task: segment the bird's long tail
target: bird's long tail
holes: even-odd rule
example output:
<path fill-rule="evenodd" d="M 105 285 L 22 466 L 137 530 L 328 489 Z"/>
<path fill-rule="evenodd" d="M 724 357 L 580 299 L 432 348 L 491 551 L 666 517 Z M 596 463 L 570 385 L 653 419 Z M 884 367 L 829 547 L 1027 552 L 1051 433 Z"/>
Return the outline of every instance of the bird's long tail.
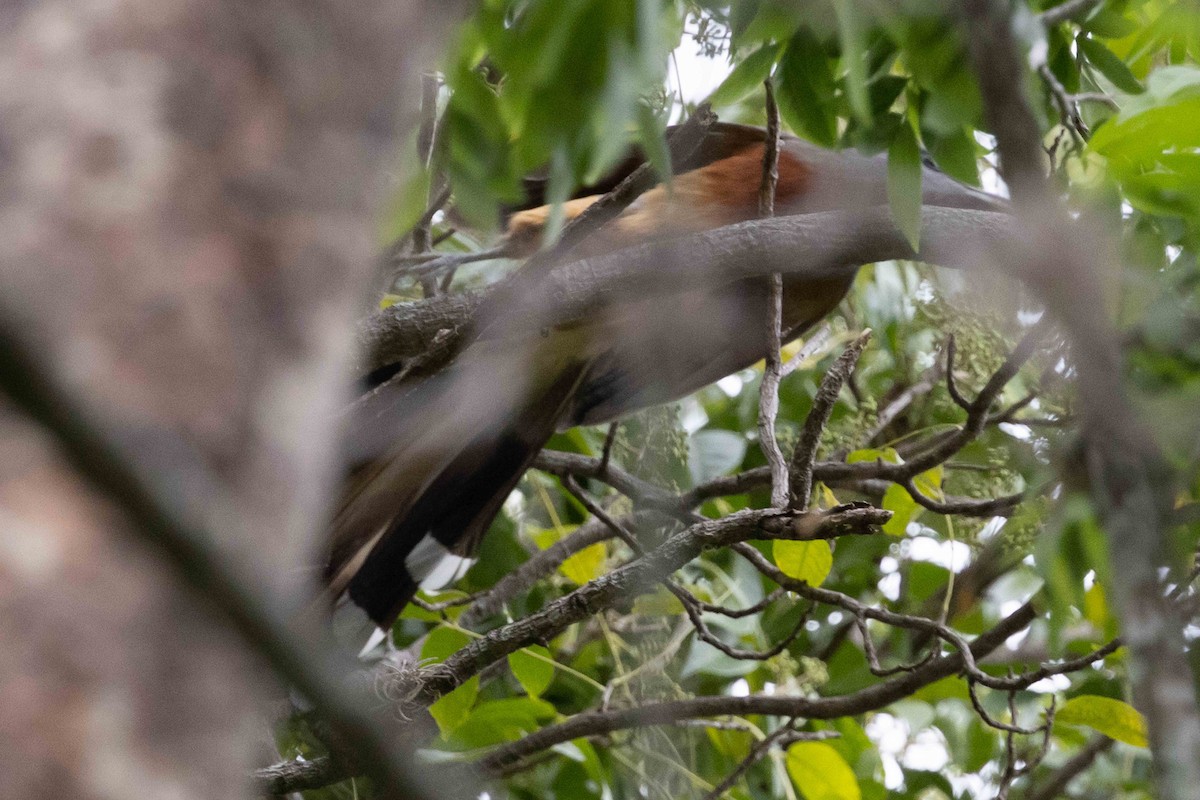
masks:
<path fill-rule="evenodd" d="M 453 369 L 403 396 L 403 436 L 394 440 L 385 423 L 378 434 L 385 440 L 404 442 L 352 475 L 341 513 L 335 518 L 332 548 L 326 576 L 334 597 L 357 608 L 376 626 L 387 630 L 420 587 L 448 584 L 464 572 L 486 529 L 537 453 L 553 433 L 588 368 L 585 360 L 550 358 L 544 351 L 538 368 L 491 354 L 474 362 L 482 369 Z M 514 380 L 513 371 L 526 368 L 531 378 Z"/>

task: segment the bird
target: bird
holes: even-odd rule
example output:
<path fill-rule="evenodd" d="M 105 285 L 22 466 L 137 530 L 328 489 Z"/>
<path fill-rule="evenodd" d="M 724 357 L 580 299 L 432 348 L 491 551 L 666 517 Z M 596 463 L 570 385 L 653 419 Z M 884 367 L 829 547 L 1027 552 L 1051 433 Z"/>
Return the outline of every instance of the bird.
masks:
<path fill-rule="evenodd" d="M 462 575 L 487 528 L 538 452 L 556 431 L 612 421 L 637 410 L 677 399 L 759 361 L 766 355 L 765 315 L 770 278 L 754 278 L 719 285 L 682 286 L 668 296 L 628 297 L 574 323 L 475 339 L 438 373 L 382 384 L 346 432 L 352 466 L 332 518 L 324 575 L 326 595 L 349 625 L 388 630 L 420 588 L 438 588 Z M 577 248 L 580 258 L 612 253 L 632 245 L 711 230 L 757 217 L 767 132 L 759 127 L 719 122 L 709 127 L 695 152 L 673 164 L 674 178 L 647 191 Z M 887 156 L 826 149 L 786 133 L 779 140 L 775 212 L 778 216 L 879 205 L 887 202 Z M 545 182 L 535 177 L 526 182 L 526 202 L 508 213 L 501 251 L 526 256 L 539 250 L 553 214 L 576 218 L 644 160 L 636 152 L 601 182 L 581 189 L 557 210 L 545 202 Z M 801 335 L 836 308 L 854 281 L 852 275 L 823 279 L 784 277 L 781 336 L 786 343 Z M 922 204 L 991 211 L 1006 211 L 1007 201 L 959 182 L 925 164 L 922 177 Z"/>

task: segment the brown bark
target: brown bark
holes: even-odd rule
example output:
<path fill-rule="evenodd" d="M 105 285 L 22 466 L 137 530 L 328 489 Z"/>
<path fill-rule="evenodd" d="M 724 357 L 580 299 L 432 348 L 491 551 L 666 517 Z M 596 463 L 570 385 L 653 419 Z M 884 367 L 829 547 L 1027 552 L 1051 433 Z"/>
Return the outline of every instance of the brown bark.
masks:
<path fill-rule="evenodd" d="M 21 315 L 27 340 L 122 440 L 131 461 L 204 527 L 224 532 L 222 541 L 275 598 L 301 591 L 336 468 L 333 414 L 346 397 L 352 325 L 373 260 L 373 217 L 398 140 L 403 93 L 414 88 L 443 14 L 414 3 L 269 2 L 249 4 L 128 0 L 84 6 L 60 1 L 6 8 L 0 44 L 0 289 L 6 312 Z M 7 410 L 0 419 L 5 458 L 0 463 L 0 701 L 0 795 L 15 797 L 237 796 L 248 791 L 245 777 L 267 739 L 249 701 L 264 697 L 263 672 L 150 555 L 122 537 L 123 518 L 73 478 L 41 433 Z"/>

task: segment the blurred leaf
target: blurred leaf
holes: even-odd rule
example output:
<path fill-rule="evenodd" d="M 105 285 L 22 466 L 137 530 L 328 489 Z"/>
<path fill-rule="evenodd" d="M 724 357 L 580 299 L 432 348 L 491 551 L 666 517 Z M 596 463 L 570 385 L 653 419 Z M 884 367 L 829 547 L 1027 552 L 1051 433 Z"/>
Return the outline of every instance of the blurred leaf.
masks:
<path fill-rule="evenodd" d="M 421 660 L 439 663 L 470 643 L 470 637 L 458 630 L 445 626 L 440 626 L 429 632 L 421 649 Z"/>
<path fill-rule="evenodd" d="M 719 752 L 734 760 L 740 761 L 749 754 L 753 741 L 751 734 L 747 731 L 721 729 L 706 727 L 705 731 L 710 741 Z"/>
<path fill-rule="evenodd" d="M 452 691 L 441 697 L 428 708 L 429 712 L 437 724 L 443 738 L 446 739 L 467 720 L 478 695 L 480 678 L 477 674 Z"/>
<path fill-rule="evenodd" d="M 639 104 L 637 110 L 639 137 L 642 148 L 660 180 L 664 182 L 669 181 L 672 177 L 671 159 L 665 136 L 665 129 L 661 122 L 647 105 Z"/>
<path fill-rule="evenodd" d="M 1056 27 L 1047 32 L 1047 41 L 1049 49 L 1048 66 L 1054 75 L 1069 93 L 1074 93 L 1080 90 L 1080 73 L 1073 46 L 1074 37 L 1066 35 L 1060 27 Z"/>
<path fill-rule="evenodd" d="M 791 578 L 807 582 L 810 586 L 820 586 L 828 575 L 832 566 L 832 553 L 829 543 L 823 540 L 797 541 L 778 539 L 773 541 L 773 558 L 779 569 Z"/>
<path fill-rule="evenodd" d="M 509 655 L 508 664 L 515 678 L 530 697 L 539 697 L 549 686 L 553 680 L 555 672 L 555 666 L 550 650 L 540 645 L 530 645 Z"/>
<path fill-rule="evenodd" d="M 867 90 L 867 68 L 862 13 L 857 5 L 846 0 L 835 0 L 834 7 L 838 19 L 843 63 L 846 69 L 845 86 L 850 108 L 859 121 L 865 124 L 870 122 L 872 117 Z"/>
<path fill-rule="evenodd" d="M 653 593 L 648 595 L 641 595 L 636 598 L 633 605 L 632 613 L 641 616 L 658 616 L 677 617 L 685 611 L 679 599 L 668 591 L 661 587 Z"/>
<path fill-rule="evenodd" d="M 770 43 L 762 46 L 737 64 L 725 79 L 710 96 L 707 100 L 715 107 L 732 105 L 761 86 L 769 74 L 782 48 L 781 45 Z"/>
<path fill-rule="evenodd" d="M 681 677 L 685 678 L 699 674 L 703 674 L 725 678 L 737 678 L 745 676 L 757 670 L 758 666 L 757 662 L 733 658 L 715 647 L 698 639 L 693 639 L 686 659 L 681 669 Z"/>
<path fill-rule="evenodd" d="M 1113 621 L 1111 618 L 1105 593 L 1101 584 L 1097 582 L 1087 589 L 1084 596 L 1084 617 L 1095 626 L 1099 631 L 1107 633 L 1111 631 Z"/>
<path fill-rule="evenodd" d="M 786 41 L 794 33 L 805 17 L 805 10 L 801 4 L 771 0 L 754 0 L 754 2 L 743 2 L 736 4 L 743 7 L 743 13 L 751 13 L 740 33 L 735 33 L 734 45 L 739 48 L 745 45 L 769 41 Z"/>
<path fill-rule="evenodd" d="M 906 595 L 910 602 L 917 603 L 923 602 L 934 596 L 946 587 L 949 571 L 940 565 L 925 561 L 915 561 L 908 565 L 907 576 L 907 591 Z"/>
<path fill-rule="evenodd" d="M 390 243 L 409 233 L 424 213 L 426 209 L 429 186 L 429 172 L 418 166 L 414 157 L 408 171 L 409 177 L 396 191 L 389 206 L 385 212 L 380 232 L 380 240 L 384 243 Z"/>
<path fill-rule="evenodd" d="M 963 128 L 953 133 L 943 134 L 927 131 L 922 132 L 923 138 L 937 166 L 944 172 L 957 180 L 976 187 L 980 186 L 977 155 L 977 146 L 972 136 Z"/>
<path fill-rule="evenodd" d="M 1143 87 L 1124 62 L 1104 45 L 1095 39 L 1081 36 L 1077 40 L 1080 51 L 1087 58 L 1089 63 L 1098 70 L 1119 89 L 1130 94 L 1137 94 L 1143 92 Z"/>
<path fill-rule="evenodd" d="M 949 699 L 964 701 L 969 701 L 968 689 L 964 680 L 957 676 L 951 676 L 937 681 L 922 688 L 911 696 L 932 704 Z"/>
<path fill-rule="evenodd" d="M 787 771 L 796 787 L 807 800 L 861 800 L 862 795 L 857 779 L 847 763 L 833 747 L 823 742 L 797 742 L 788 748 L 786 758 Z"/>
<path fill-rule="evenodd" d="M 556 717 L 555 707 L 545 701 L 530 697 L 515 697 L 481 701 L 454 730 L 450 738 L 455 746 L 473 749 L 492 746 L 517 739 L 540 728 L 542 724 Z"/>
<path fill-rule="evenodd" d="M 906 788 L 913 793 L 912 797 L 926 797 L 953 798 L 955 795 L 953 787 L 947 777 L 941 773 L 923 770 L 906 769 L 904 772 Z"/>
<path fill-rule="evenodd" d="M 1085 18 L 1081 26 L 1084 30 L 1104 38 L 1117 39 L 1125 37 L 1138 30 L 1138 23 L 1122 14 L 1115 6 L 1124 4 L 1102 3 L 1099 8 Z"/>
<path fill-rule="evenodd" d="M 920 151 L 915 134 L 910 126 L 902 124 L 889 149 L 887 190 L 893 221 L 914 250 L 919 249 L 922 201 L 922 165 Z"/>
<path fill-rule="evenodd" d="M 809 29 L 803 27 L 789 42 L 777 72 L 777 97 L 781 116 L 790 128 L 798 134 L 826 147 L 833 147 L 837 137 L 837 119 L 832 102 L 835 90 L 835 80 L 829 61 L 821 44 Z"/>
<path fill-rule="evenodd" d="M 902 29 L 903 57 L 914 78 L 926 92 L 921 123 L 939 132 L 950 133 L 964 126 L 974 126 L 979 122 L 982 112 L 982 100 L 959 32 L 944 15 L 923 15 L 907 20 Z"/>
<path fill-rule="evenodd" d="M 1179 151 L 1200 146 L 1200 129 L 1193 124 L 1200 107 L 1200 68 L 1179 66 L 1158 69 L 1148 77 L 1147 91 L 1124 102 L 1121 112 L 1095 131 L 1089 146 L 1094 151 L 1106 156 L 1124 173 L 1151 165 L 1161 155 L 1170 150 Z"/>
<path fill-rule="evenodd" d="M 902 76 L 890 75 L 885 75 L 871 81 L 868 88 L 871 116 L 878 116 L 889 110 L 908 84 L 908 79 Z"/>
<path fill-rule="evenodd" d="M 1085 726 L 1119 741 L 1138 747 L 1147 748 L 1148 744 L 1145 720 L 1139 712 L 1131 706 L 1119 700 L 1095 695 L 1083 695 L 1068 700 L 1055 714 L 1055 724 L 1079 725 Z"/>
<path fill-rule="evenodd" d="M 730 473 L 740 466 L 746 454 L 747 442 L 744 436 L 736 432 L 719 429 L 704 429 L 689 437 L 689 453 L 688 466 L 694 484 L 699 484 Z"/>

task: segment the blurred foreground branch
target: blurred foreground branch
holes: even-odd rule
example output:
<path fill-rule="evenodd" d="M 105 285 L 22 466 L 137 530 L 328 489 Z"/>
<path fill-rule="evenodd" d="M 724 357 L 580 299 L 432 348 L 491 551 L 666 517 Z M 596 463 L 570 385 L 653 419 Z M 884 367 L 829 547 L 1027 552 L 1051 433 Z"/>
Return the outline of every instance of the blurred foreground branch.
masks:
<path fill-rule="evenodd" d="M 1129 403 L 1117 337 L 1107 316 L 1102 276 L 1115 270 L 1114 247 L 1102 236 L 1067 215 L 1045 181 L 1040 130 L 1023 89 L 1025 69 L 1013 35 L 1010 5 L 996 0 L 971 0 L 963 5 L 964 29 L 985 102 L 985 114 L 997 140 L 1001 174 L 1009 185 L 1028 244 L 1008 257 L 1070 336 L 1077 369 L 1087 476 L 1092 500 L 1103 521 L 1114 563 L 1122 566 L 1112 574 L 1126 636 L 1133 651 L 1130 670 L 1135 702 L 1147 716 L 1158 789 L 1163 800 L 1191 798 L 1200 782 L 1200 713 L 1197 708 L 1192 671 L 1185 654 L 1181 622 L 1166 599 L 1157 571 L 1167 562 L 1167 534 L 1174 493 L 1170 472 L 1148 431 Z M 1087 8 L 1088 3 L 1067 4 Z"/>
<path fill-rule="evenodd" d="M 984 257 L 1017 238 L 1011 217 L 1003 213 L 936 207 L 924 208 L 920 253 L 915 255 L 904 236 L 895 227 L 887 207 L 846 211 L 835 211 L 755 220 L 673 240 L 628 248 L 607 256 L 576 261 L 558 268 L 519 299 L 520 307 L 538 311 L 538 322 L 563 323 L 578 319 L 610 299 L 650 293 L 668 295 L 682 286 L 694 287 L 777 273 L 823 279 L 845 276 L 862 265 L 896 258 L 917 258 L 943 266 L 967 268 L 996 263 Z M 375 314 L 361 324 L 358 336 L 364 359 L 364 373 L 422 355 L 441 337 L 458 337 L 471 322 L 482 297 L 454 295 L 392 306 Z"/>
<path fill-rule="evenodd" d="M 369 716 L 365 699 L 352 695 L 341 677 L 346 671 L 330 644 L 288 623 L 283 609 L 255 590 L 259 583 L 219 549 L 213 532 L 190 527 L 170 501 L 143 478 L 124 457 L 117 446 L 25 348 L 12 327 L 11 316 L 0 316 L 0 388 L 16 405 L 55 437 L 68 460 L 81 476 L 113 501 L 128 517 L 143 541 L 159 551 L 181 580 L 218 609 L 251 649 L 261 655 L 283 679 L 322 709 L 340 734 L 355 742 L 357 766 L 378 779 L 388 792 L 398 797 L 433 798 L 426 781 L 418 779 L 407 758 Z"/>

